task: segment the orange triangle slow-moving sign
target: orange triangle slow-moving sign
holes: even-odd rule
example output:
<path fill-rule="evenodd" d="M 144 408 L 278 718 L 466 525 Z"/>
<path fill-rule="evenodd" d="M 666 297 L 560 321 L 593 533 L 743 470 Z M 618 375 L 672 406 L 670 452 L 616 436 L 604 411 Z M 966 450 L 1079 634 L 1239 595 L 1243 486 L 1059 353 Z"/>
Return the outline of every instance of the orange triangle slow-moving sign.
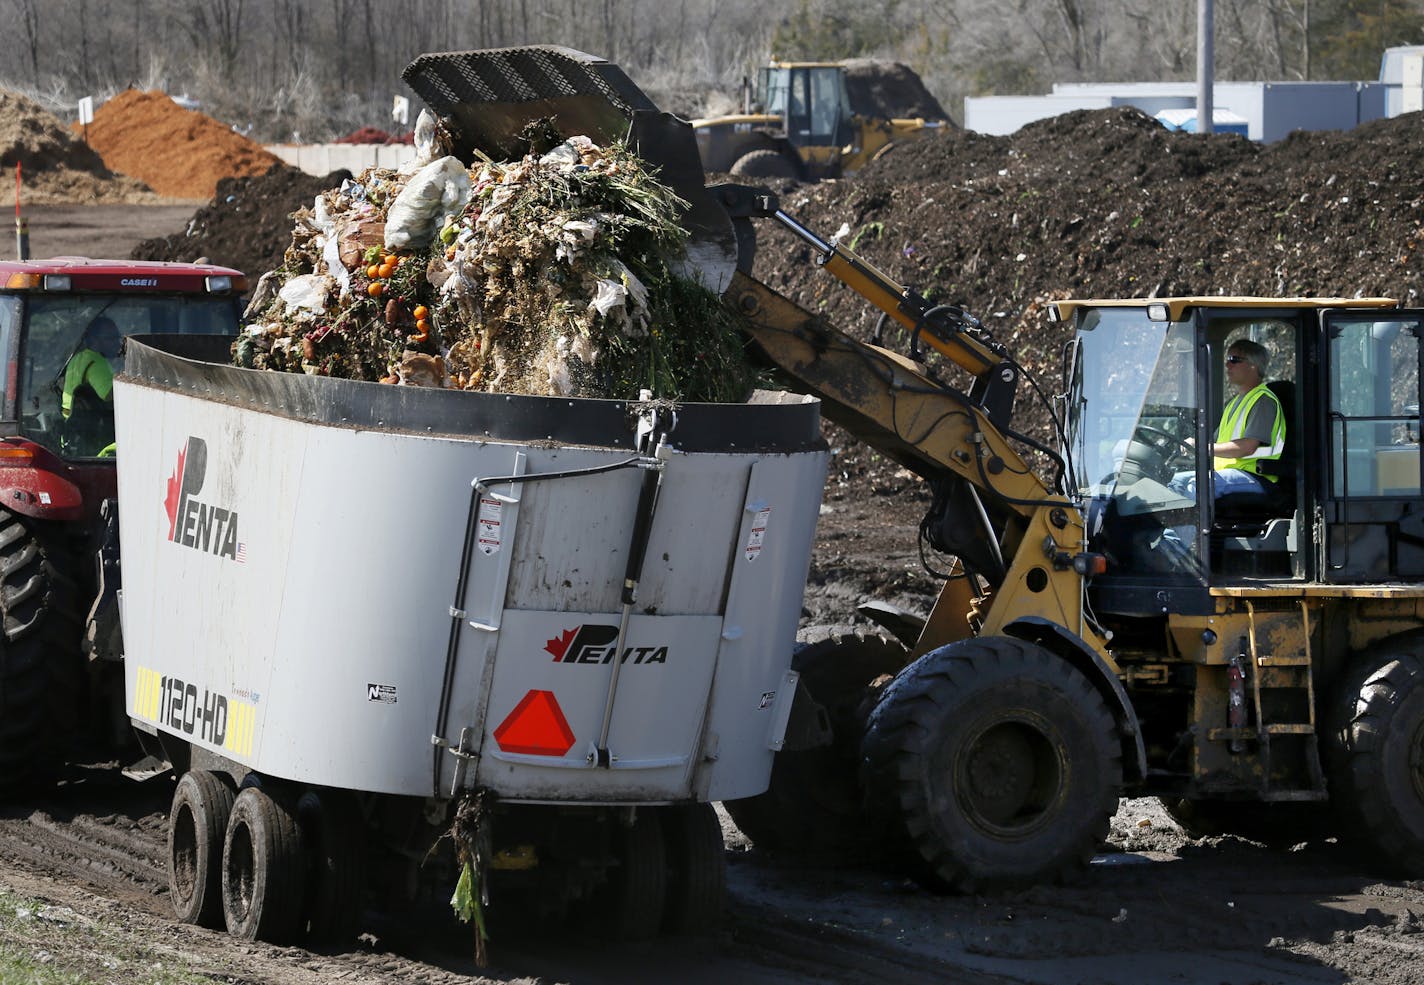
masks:
<path fill-rule="evenodd" d="M 553 693 L 545 690 L 530 690 L 492 734 L 501 750 L 509 753 L 551 756 L 562 756 L 574 745 L 575 737 Z"/>

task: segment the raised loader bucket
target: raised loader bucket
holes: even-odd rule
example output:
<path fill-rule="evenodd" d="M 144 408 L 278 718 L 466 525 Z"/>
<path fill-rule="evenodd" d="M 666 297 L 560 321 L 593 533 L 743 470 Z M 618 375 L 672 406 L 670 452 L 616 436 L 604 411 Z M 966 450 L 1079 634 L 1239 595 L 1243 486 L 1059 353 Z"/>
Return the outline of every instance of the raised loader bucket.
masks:
<path fill-rule="evenodd" d="M 453 141 L 452 154 L 469 163 L 477 150 L 496 160 L 515 160 L 532 151 L 527 128 L 543 121 L 564 137 L 585 135 L 602 146 L 622 139 L 632 151 L 659 170 L 659 178 L 690 204 L 684 222 L 689 231 L 689 266 L 708 287 L 721 293 L 736 266 L 737 242 L 730 218 L 707 189 L 692 127 L 688 122 L 660 110 L 614 63 L 559 45 L 422 54 L 401 73 L 406 83 L 439 115 Z"/>

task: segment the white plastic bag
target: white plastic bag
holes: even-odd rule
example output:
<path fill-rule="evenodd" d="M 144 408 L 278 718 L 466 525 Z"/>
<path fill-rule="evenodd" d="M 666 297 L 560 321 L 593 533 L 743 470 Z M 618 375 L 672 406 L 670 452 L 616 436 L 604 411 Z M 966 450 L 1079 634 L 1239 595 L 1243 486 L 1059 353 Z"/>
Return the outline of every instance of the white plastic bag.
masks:
<path fill-rule="evenodd" d="M 288 308 L 298 311 L 308 311 L 321 314 L 325 309 L 329 279 L 319 274 L 307 274 L 293 277 L 283 285 L 278 295 Z"/>
<path fill-rule="evenodd" d="M 470 193 L 469 177 L 463 164 L 455 157 L 444 157 L 427 165 L 413 176 L 388 209 L 384 235 L 386 249 L 424 248 L 431 242 L 441 227 L 445 216 L 457 214 L 463 210 Z"/>

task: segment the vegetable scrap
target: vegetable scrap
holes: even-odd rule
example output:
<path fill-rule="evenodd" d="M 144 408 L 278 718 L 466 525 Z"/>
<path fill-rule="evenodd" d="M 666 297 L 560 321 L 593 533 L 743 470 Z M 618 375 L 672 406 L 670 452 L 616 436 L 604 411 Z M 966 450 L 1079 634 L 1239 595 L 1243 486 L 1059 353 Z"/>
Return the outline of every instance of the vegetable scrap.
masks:
<path fill-rule="evenodd" d="M 577 135 L 544 152 L 513 163 L 481 159 L 468 168 L 455 158 L 422 154 L 404 171 L 373 168 L 318 197 L 312 207 L 298 212 L 283 268 L 263 277 L 248 310 L 248 328 L 234 345 L 234 361 L 243 367 L 408 385 L 545 395 L 635 399 L 646 389 L 655 397 L 691 401 L 742 401 L 754 383 L 735 315 L 709 290 L 685 274 L 686 231 L 679 221 L 686 204 L 623 145 L 599 146 Z"/>

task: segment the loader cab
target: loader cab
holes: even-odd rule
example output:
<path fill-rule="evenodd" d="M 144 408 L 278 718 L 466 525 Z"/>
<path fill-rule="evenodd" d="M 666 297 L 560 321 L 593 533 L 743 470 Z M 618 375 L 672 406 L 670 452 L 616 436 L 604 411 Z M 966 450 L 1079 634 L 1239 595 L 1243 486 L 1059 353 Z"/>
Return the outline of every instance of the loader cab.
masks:
<path fill-rule="evenodd" d="M 851 108 L 843 67 L 833 64 L 807 64 L 775 63 L 760 69 L 753 99 L 762 112 L 783 118 L 788 141 L 805 153 L 815 154 L 815 148 L 838 148 L 851 141 L 853 129 Z"/>
<path fill-rule="evenodd" d="M 1063 305 L 1076 324 L 1067 367 L 1066 451 L 1093 549 L 1108 555 L 1108 573 L 1094 580 L 1093 590 L 1112 611 L 1137 613 L 1209 611 L 1208 587 L 1239 583 L 1383 581 L 1424 577 L 1424 524 L 1419 447 L 1419 317 L 1379 299 L 1336 301 L 1203 298 Z M 1258 343 L 1269 353 L 1268 386 L 1281 405 L 1286 427 L 1282 455 L 1257 467 L 1269 482 L 1267 495 L 1221 494 L 1210 453 L 1224 405 L 1234 395 L 1223 371 L 1227 350 L 1242 338 Z"/>

